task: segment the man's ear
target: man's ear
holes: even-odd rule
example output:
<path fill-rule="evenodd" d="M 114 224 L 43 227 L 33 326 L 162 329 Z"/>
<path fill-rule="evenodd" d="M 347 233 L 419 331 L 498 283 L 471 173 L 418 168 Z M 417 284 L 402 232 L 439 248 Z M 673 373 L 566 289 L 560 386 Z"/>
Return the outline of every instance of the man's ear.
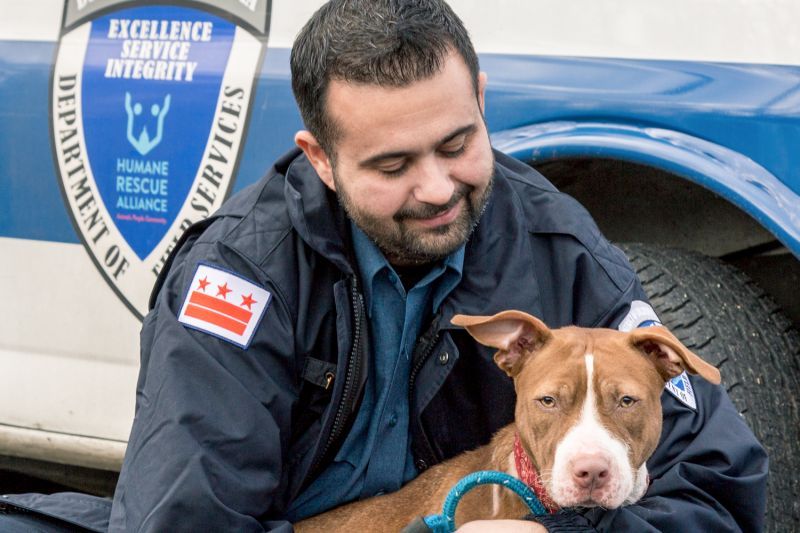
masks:
<path fill-rule="evenodd" d="M 455 315 L 450 322 L 456 325 L 463 326 L 479 343 L 499 349 L 494 358 L 496 364 L 512 378 L 519 372 L 525 359 L 533 354 L 543 346 L 552 336 L 550 329 L 541 321 L 532 316 L 520 311 L 513 310 L 502 312 L 490 317 L 486 316 Z"/>
<path fill-rule="evenodd" d="M 630 342 L 639 350 L 649 357 L 659 372 L 666 381 L 680 374 L 685 370 L 693 374 L 697 374 L 714 384 L 720 384 L 721 378 L 719 370 L 696 355 L 679 341 L 669 330 L 661 326 L 651 326 L 636 329 L 630 332 Z"/>
<path fill-rule="evenodd" d="M 482 115 L 485 115 L 485 91 L 488 81 L 488 77 L 486 73 L 481 71 L 478 76 L 478 101 L 480 110 Z"/>
<path fill-rule="evenodd" d="M 317 140 L 312 133 L 306 130 L 301 130 L 296 133 L 295 138 L 295 143 L 304 153 L 324 184 L 330 189 L 336 191 L 333 175 L 332 165 L 330 159 Z"/>

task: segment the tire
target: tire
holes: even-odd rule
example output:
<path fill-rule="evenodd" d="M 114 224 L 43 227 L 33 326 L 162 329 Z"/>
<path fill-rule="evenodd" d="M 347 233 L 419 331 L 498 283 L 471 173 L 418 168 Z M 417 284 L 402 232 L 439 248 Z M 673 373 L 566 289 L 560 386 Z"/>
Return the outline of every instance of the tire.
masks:
<path fill-rule="evenodd" d="M 800 531 L 800 504 L 797 499 L 800 489 L 800 478 L 796 474 L 800 468 L 800 335 L 771 299 L 738 269 L 705 255 L 684 250 L 663 248 L 645 244 L 625 244 L 620 246 L 631 261 L 655 310 L 665 325 L 688 347 L 721 370 L 723 383 L 733 401 L 769 454 L 770 464 L 766 524 L 766 531 Z"/>

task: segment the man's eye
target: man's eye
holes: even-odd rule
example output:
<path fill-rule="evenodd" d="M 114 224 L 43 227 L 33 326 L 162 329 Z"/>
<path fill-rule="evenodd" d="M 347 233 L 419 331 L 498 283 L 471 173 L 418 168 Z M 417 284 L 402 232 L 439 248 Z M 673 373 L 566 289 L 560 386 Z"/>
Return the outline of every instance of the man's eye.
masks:
<path fill-rule="evenodd" d="M 404 173 L 407 168 L 407 163 L 403 162 L 386 166 L 378 167 L 378 171 L 387 176 L 394 177 L 400 176 Z"/>
<path fill-rule="evenodd" d="M 450 143 L 439 148 L 439 152 L 443 155 L 447 157 L 456 157 L 460 155 L 465 151 L 466 145 L 464 139 L 460 139 L 457 143 L 455 142 Z"/>

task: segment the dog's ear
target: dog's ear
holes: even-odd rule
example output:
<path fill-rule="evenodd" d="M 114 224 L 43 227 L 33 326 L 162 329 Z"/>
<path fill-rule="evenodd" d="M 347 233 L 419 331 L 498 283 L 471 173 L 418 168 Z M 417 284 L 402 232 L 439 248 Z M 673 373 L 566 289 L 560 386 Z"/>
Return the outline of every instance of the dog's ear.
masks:
<path fill-rule="evenodd" d="M 651 358 L 657 369 L 665 381 L 679 375 L 685 370 L 693 374 L 698 374 L 713 384 L 720 384 L 721 376 L 719 370 L 699 357 L 687 348 L 667 329 L 661 326 L 652 326 L 635 329 L 630 334 L 630 339 L 633 346 Z"/>
<path fill-rule="evenodd" d="M 511 377 L 515 376 L 520 370 L 522 361 L 529 355 L 543 346 L 552 336 L 550 329 L 542 322 L 536 318 L 523 312 L 513 310 L 501 312 L 493 316 L 479 316 L 457 315 L 450 321 L 456 325 L 465 327 L 470 334 L 480 343 L 498 349 L 494 357 L 496 364 Z"/>

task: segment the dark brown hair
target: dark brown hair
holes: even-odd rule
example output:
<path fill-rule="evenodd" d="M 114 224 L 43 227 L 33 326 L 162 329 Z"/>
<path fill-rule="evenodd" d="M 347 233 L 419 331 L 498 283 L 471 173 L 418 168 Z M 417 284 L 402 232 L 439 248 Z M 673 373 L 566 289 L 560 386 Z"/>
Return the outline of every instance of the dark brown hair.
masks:
<path fill-rule="evenodd" d="M 330 80 L 398 87 L 431 77 L 441 70 L 444 62 L 451 50 L 456 51 L 465 62 L 470 71 L 477 95 L 479 69 L 477 56 L 462 21 L 443 0 L 331 0 L 320 8 L 305 25 L 295 40 L 291 53 L 292 88 L 306 127 L 315 137 L 330 158 L 334 156 L 333 148 L 337 135 L 337 128 L 326 112 L 326 93 Z"/>

